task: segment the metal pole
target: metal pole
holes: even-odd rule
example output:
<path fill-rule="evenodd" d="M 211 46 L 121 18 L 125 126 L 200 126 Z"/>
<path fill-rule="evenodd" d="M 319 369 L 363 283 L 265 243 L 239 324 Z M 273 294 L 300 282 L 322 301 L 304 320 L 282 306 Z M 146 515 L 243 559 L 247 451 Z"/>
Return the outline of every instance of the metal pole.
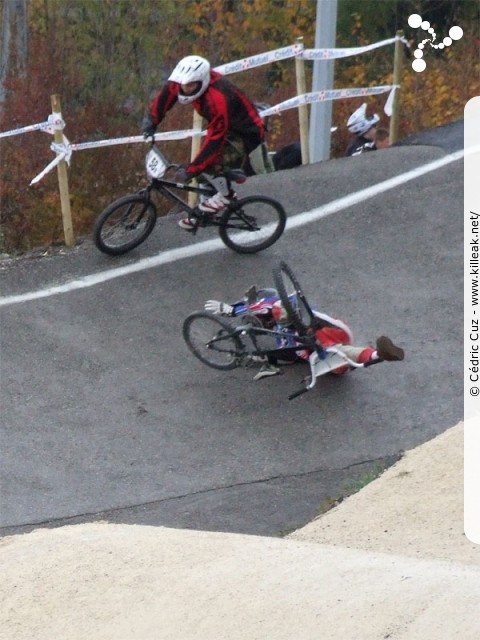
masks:
<path fill-rule="evenodd" d="M 394 54 L 393 85 L 400 85 L 402 77 L 403 55 L 403 44 L 400 39 L 404 37 L 404 31 L 397 31 L 396 36 L 398 38 L 395 43 Z M 400 90 L 399 88 L 395 90 L 393 100 L 389 134 L 390 144 L 394 144 L 398 140 L 399 134 L 399 116 L 400 108 L 399 94 Z"/>
<path fill-rule="evenodd" d="M 331 101 L 312 103 L 310 121 L 310 158 L 311 162 L 330 159 L 330 145 L 332 117 L 332 105 Z M 316 30 L 315 37 L 315 48 L 335 48 L 336 37 L 337 0 L 317 0 Z M 316 60 L 313 67 L 313 73 L 312 92 L 333 89 L 334 67 L 334 61 Z"/>
<path fill-rule="evenodd" d="M 61 160 L 57 165 L 57 169 L 61 207 L 65 244 L 70 247 L 75 245 L 72 221 L 70 202 L 69 188 L 68 183 L 67 164 L 65 160 Z M 52 95 L 51 100 L 52 112 L 61 117 L 61 103 L 59 95 Z M 57 144 L 63 144 L 63 135 L 61 130 L 54 130 L 54 139 Z"/>
<path fill-rule="evenodd" d="M 302 164 L 304 165 L 309 164 L 309 137 L 308 114 L 308 107 L 305 103 L 298 106 L 298 112 L 300 137 Z M 303 95 L 307 93 L 306 87 L 305 68 L 305 60 L 298 56 L 295 59 L 296 80 L 297 90 L 297 96 Z M 303 37 L 298 37 L 295 42 L 300 45 L 303 52 Z"/>

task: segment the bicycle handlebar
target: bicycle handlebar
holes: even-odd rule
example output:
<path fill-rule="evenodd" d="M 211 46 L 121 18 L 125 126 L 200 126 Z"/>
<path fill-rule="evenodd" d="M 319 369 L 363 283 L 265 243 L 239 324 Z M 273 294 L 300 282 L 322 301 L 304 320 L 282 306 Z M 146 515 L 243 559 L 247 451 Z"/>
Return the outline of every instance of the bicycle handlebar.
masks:
<path fill-rule="evenodd" d="M 319 360 L 323 359 L 330 354 L 336 354 L 340 356 L 344 362 L 344 365 L 353 368 L 362 368 L 384 361 L 380 359 L 373 361 L 369 361 L 365 363 L 359 363 L 352 360 L 339 348 L 333 347 L 322 348 L 321 346 L 316 345 L 315 350 L 309 359 L 312 375 L 312 379 L 310 384 L 288 396 L 288 399 L 291 400 L 307 392 L 313 388 L 316 380 L 316 376 L 314 360 L 312 360 L 312 355 L 316 354 Z"/>
<path fill-rule="evenodd" d="M 308 392 L 310 389 L 307 387 L 305 387 L 292 394 L 288 396 L 288 399 L 291 400 L 303 394 Z"/>

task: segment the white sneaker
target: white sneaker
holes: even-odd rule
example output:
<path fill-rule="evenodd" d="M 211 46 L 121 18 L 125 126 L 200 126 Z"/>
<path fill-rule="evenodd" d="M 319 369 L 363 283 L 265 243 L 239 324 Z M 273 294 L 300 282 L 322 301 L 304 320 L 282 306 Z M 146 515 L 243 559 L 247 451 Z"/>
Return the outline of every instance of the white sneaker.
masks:
<path fill-rule="evenodd" d="M 258 373 L 252 378 L 257 381 L 263 378 L 280 374 L 281 373 L 281 369 L 272 364 L 268 363 L 262 366 Z"/>
<path fill-rule="evenodd" d="M 179 221 L 178 224 L 179 227 L 188 231 L 193 231 L 195 228 L 195 223 L 192 219 L 188 218 L 184 218 Z"/>
<path fill-rule="evenodd" d="M 211 197 L 200 203 L 198 207 L 201 211 L 217 213 L 223 211 L 230 202 L 228 198 L 219 193 L 216 193 Z"/>

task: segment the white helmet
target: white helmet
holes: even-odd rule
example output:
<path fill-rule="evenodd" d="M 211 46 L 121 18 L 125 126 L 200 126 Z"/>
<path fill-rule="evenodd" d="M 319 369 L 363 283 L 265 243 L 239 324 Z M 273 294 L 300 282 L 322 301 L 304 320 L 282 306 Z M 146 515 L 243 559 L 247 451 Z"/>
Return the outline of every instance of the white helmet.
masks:
<path fill-rule="evenodd" d="M 168 79 L 181 85 L 196 82 L 198 83 L 198 89 L 192 94 L 187 95 L 179 91 L 178 100 L 181 104 L 189 104 L 203 94 L 207 87 L 210 80 L 210 63 L 205 59 L 199 56 L 188 56 L 179 61 Z"/>
<path fill-rule="evenodd" d="M 363 103 L 348 119 L 347 126 L 350 132 L 357 135 L 362 135 L 378 123 L 380 119 L 377 113 L 370 117 L 371 118 L 366 117 L 366 112 L 367 104 Z"/>

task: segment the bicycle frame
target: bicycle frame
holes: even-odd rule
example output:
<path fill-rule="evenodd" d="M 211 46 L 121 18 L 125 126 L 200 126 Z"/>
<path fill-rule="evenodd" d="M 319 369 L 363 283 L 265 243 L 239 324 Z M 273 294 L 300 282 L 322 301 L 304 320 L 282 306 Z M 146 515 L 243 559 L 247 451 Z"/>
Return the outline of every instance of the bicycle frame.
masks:
<path fill-rule="evenodd" d="M 184 184 L 158 178 L 152 178 L 147 187 L 141 191 L 149 194 L 153 191 L 157 191 L 175 204 L 179 204 L 190 214 L 195 210 L 172 189 L 190 193 L 194 193 L 208 197 L 212 196 L 215 192 L 214 188 L 207 186 L 203 187 Z"/>
<path fill-rule="evenodd" d="M 254 348 L 250 349 L 240 340 L 245 352 L 238 355 L 240 359 L 244 357 L 247 361 L 252 357 L 273 357 L 278 359 L 287 358 L 306 348 L 314 348 L 308 359 L 310 370 L 310 382 L 303 388 L 288 397 L 292 399 L 315 388 L 317 378 L 323 375 L 337 371 L 346 367 L 353 369 L 365 368 L 384 361 L 380 359 L 363 363 L 358 363 L 349 358 L 340 347 L 322 347 L 316 342 L 312 345 L 313 338 L 309 336 L 295 336 L 295 340 L 298 344 L 292 347 L 280 347 L 273 349 L 259 349 L 256 343 L 255 335 L 261 335 L 281 338 L 285 338 L 285 333 L 249 325 L 239 325 L 230 334 L 213 338 L 208 344 L 212 345 L 235 336 L 239 338 L 247 336 L 252 342 Z"/>
<path fill-rule="evenodd" d="M 212 177 L 207 174 L 202 174 L 207 183 L 201 186 L 197 185 L 192 185 L 165 179 L 164 176 L 169 170 L 178 169 L 178 165 L 169 163 L 153 142 L 151 148 L 147 154 L 145 162 L 146 171 L 150 181 L 146 189 L 141 190 L 149 194 L 154 190 L 160 192 L 168 199 L 177 204 L 181 204 L 184 209 L 190 213 L 194 211 L 174 190 L 190 193 L 194 193 L 200 196 L 210 197 L 216 193 L 216 189 L 211 183 Z"/>
<path fill-rule="evenodd" d="M 309 336 L 304 337 L 295 336 L 296 345 L 287 347 L 277 347 L 273 349 L 259 349 L 254 336 L 268 336 L 281 339 L 285 339 L 285 333 L 260 327 L 253 327 L 249 325 L 238 325 L 229 334 L 215 337 L 210 340 L 208 344 L 212 345 L 231 338 L 233 336 L 240 339 L 244 352 L 237 354 L 241 357 L 274 357 L 280 360 L 285 359 L 307 348 L 314 348 L 309 357 L 309 362 L 312 375 L 312 383 L 308 386 L 313 389 L 316 377 L 329 373 L 345 366 L 356 368 L 362 368 L 367 364 L 353 362 L 340 348 L 332 347 L 324 348 L 319 345 Z M 253 349 L 248 348 L 240 338 L 247 337 L 252 341 Z"/>
<path fill-rule="evenodd" d="M 147 174 L 150 179 L 148 186 L 139 193 L 146 193 L 149 198 L 152 191 L 156 191 L 160 193 L 173 203 L 181 205 L 183 210 L 192 218 L 196 219 L 198 223 L 194 231 L 203 223 L 205 224 L 205 218 L 201 211 L 196 207 L 191 207 L 184 199 L 180 197 L 176 191 L 180 191 L 189 193 L 193 193 L 206 198 L 213 196 L 217 192 L 212 182 L 215 177 L 208 174 L 201 174 L 201 178 L 205 181 L 202 185 L 194 185 L 168 180 L 163 177 L 169 170 L 178 168 L 177 164 L 169 164 L 167 160 L 153 143 L 152 147 L 148 153 L 145 162 Z M 231 228 L 243 228 L 233 224 L 227 224 L 222 221 L 208 218 L 208 226 L 227 226 Z M 243 172 L 237 170 L 237 179 L 224 175 L 230 189 L 230 180 L 242 182 L 246 179 Z"/>
<path fill-rule="evenodd" d="M 223 218 L 207 217 L 196 207 L 192 207 L 171 189 L 175 189 L 209 197 L 216 193 L 213 187 L 206 186 L 202 187 L 198 186 L 187 185 L 183 183 L 177 183 L 163 179 L 153 178 L 146 189 L 141 190 L 140 193 L 145 192 L 149 194 L 153 191 L 158 191 L 175 204 L 179 204 L 189 217 L 196 220 L 196 226 L 191 230 L 194 235 L 200 226 L 219 227 L 227 227 L 231 229 L 246 230 L 246 223 L 252 230 L 256 226 L 249 223 L 244 219 L 238 223 L 226 222 Z M 232 211 L 235 207 L 235 202 L 232 202 L 229 206 Z"/>
<path fill-rule="evenodd" d="M 298 352 L 306 348 L 307 344 L 311 344 L 310 338 L 303 338 L 294 336 L 299 345 L 287 347 L 277 347 L 273 349 L 259 349 L 255 339 L 255 335 L 269 336 L 273 338 L 285 339 L 285 333 L 279 331 L 267 329 L 262 327 L 253 327 L 250 325 L 240 325 L 233 330 L 232 333 L 224 338 L 234 336 L 238 338 L 248 336 L 252 343 L 254 348 L 249 350 L 240 339 L 242 345 L 248 351 L 244 356 L 275 357 L 282 360 L 282 356 L 287 359 Z M 215 342 L 222 339 L 221 337 L 210 341 Z"/>

